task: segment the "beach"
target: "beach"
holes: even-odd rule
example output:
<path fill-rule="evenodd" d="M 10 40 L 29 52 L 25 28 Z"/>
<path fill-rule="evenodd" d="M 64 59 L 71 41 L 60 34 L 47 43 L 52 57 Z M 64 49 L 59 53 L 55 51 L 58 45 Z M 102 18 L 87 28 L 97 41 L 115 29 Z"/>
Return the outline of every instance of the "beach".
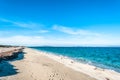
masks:
<path fill-rule="evenodd" d="M 120 0 L 0 0 L 0 80 L 120 80 Z"/>
<path fill-rule="evenodd" d="M 16 61 L 8 62 L 12 65 L 13 65 L 16 70 L 17 73 L 13 75 L 4 76 L 0 77 L 1 80 L 116 80 L 120 79 L 120 73 L 114 71 L 98 68 L 94 66 L 86 64 L 80 63 L 75 62 L 68 58 L 62 56 L 58 56 L 50 54 L 46 54 L 45 52 L 38 51 L 34 49 L 29 48 L 25 48 L 24 51 L 24 58 L 19 60 L 14 60 Z"/>

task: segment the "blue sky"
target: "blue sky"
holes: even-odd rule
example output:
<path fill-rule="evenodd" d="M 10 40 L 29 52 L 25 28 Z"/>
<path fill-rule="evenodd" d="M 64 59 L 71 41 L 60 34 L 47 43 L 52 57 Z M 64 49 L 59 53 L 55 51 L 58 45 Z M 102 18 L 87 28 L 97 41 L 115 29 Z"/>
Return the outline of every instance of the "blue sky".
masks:
<path fill-rule="evenodd" d="M 0 44 L 24 45 L 31 46 L 42 46 L 46 45 L 57 46 L 120 46 L 120 0 L 0 0 Z"/>

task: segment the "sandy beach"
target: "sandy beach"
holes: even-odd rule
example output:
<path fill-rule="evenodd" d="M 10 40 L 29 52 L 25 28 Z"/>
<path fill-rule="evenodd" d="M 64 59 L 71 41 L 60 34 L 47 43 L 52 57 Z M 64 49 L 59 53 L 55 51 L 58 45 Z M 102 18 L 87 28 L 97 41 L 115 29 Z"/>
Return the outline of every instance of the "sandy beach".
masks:
<path fill-rule="evenodd" d="M 24 59 L 13 61 L 9 63 L 12 65 L 14 65 L 14 68 L 17 69 L 17 73 L 13 75 L 8 76 L 4 76 L 0 78 L 2 80 L 97 80 L 84 74 L 73 70 L 74 69 L 69 68 L 58 62 L 49 58 L 46 56 L 42 54 L 40 54 L 40 52 L 30 49 L 27 48 L 23 51 L 25 52 L 24 57 Z"/>
<path fill-rule="evenodd" d="M 120 80 L 120 0 L 0 0 L 0 80 Z"/>
<path fill-rule="evenodd" d="M 0 80 L 115 80 L 120 79 L 120 74 L 116 72 L 108 70 L 104 70 L 96 67 L 85 64 L 79 64 L 76 62 L 75 62 L 63 57 L 59 57 L 54 55 L 47 54 L 43 52 L 38 51 L 33 49 L 27 48 L 24 49 L 25 55 L 24 53 L 24 58 L 20 60 L 16 60 L 9 63 L 12 65 L 13 65 L 16 70 L 16 74 L 7 76 L 4 76 L 0 77 Z"/>

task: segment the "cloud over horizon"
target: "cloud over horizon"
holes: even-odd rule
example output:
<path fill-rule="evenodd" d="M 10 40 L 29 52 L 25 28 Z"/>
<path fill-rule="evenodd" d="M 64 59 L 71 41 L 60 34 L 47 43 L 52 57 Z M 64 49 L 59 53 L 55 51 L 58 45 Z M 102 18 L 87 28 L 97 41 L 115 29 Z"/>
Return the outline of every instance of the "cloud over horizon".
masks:
<path fill-rule="evenodd" d="M 6 29 L 6 31 L 0 31 L 0 44 L 12 45 L 16 45 L 33 46 L 101 46 L 118 45 L 119 47 L 120 43 L 120 38 L 118 37 L 112 36 L 105 34 L 100 33 L 90 30 L 86 30 L 79 28 L 75 29 L 77 28 L 72 27 L 59 25 L 55 25 L 49 26 L 49 28 L 45 26 L 41 26 L 43 27 L 41 28 L 40 24 L 36 23 L 32 23 L 22 22 L 14 21 L 6 19 L 0 18 L 0 21 L 8 23 L 11 23 L 13 26 L 14 28 L 14 25 L 28 29 L 29 28 L 28 32 L 27 30 L 25 30 L 19 31 L 19 27 L 17 30 L 10 31 Z M 24 33 L 27 33 L 27 35 L 22 34 Z M 8 36 L 3 36 L 3 35 L 7 35 Z M 42 23 L 41 25 L 43 25 Z M 59 31 L 59 35 L 58 33 Z M 65 35 L 66 34 L 68 35 Z"/>
<path fill-rule="evenodd" d="M 0 40 L 0 44 L 13 45 L 19 45 L 24 46 L 22 45 L 27 46 L 110 46 L 112 45 L 112 46 L 116 45 L 116 46 L 118 45 L 119 47 L 118 42 L 112 42 L 112 40 L 108 40 L 103 38 L 97 37 L 92 37 L 88 38 L 90 37 L 82 38 L 78 37 L 77 39 L 77 37 L 73 37 L 59 38 L 55 37 L 57 38 L 51 38 L 43 36 L 30 36 L 16 35 L 17 36 L 5 37 L 1 37 Z M 111 44 L 115 44 L 113 45 Z"/>

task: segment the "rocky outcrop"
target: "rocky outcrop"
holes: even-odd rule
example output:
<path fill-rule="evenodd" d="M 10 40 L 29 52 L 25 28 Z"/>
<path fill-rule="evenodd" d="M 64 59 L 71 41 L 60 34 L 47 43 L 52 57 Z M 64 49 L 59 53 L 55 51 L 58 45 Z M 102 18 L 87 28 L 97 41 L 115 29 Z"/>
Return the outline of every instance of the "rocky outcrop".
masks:
<path fill-rule="evenodd" d="M 19 55 L 18 54 L 22 53 L 24 48 L 23 47 L 19 47 L 15 48 L 17 47 L 13 48 L 13 46 L 11 50 L 7 50 L 0 53 L 0 61 L 5 60 L 10 60 L 15 58 Z"/>

